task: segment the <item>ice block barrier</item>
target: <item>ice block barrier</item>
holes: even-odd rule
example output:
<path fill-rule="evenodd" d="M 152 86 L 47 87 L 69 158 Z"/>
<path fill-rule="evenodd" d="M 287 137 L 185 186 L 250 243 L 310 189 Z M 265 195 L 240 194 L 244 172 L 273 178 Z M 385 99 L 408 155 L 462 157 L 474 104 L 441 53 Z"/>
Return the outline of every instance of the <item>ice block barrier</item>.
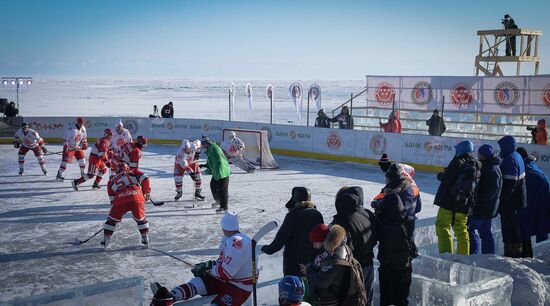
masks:
<path fill-rule="evenodd" d="M 6 303 L 0 305 L 4 306 L 32 306 L 36 305 L 65 306 L 84 306 L 101 305 L 120 306 L 135 305 L 144 306 L 144 277 L 133 277 L 131 278 L 121 279 L 102 283 L 75 288 L 59 290 L 54 292 L 37 295 L 19 299 Z"/>
<path fill-rule="evenodd" d="M 413 261 L 413 277 L 409 299 L 411 305 L 459 305 L 463 306 L 484 305 L 511 305 L 511 299 L 513 287 L 513 279 L 507 274 L 464 264 L 421 255 Z"/>

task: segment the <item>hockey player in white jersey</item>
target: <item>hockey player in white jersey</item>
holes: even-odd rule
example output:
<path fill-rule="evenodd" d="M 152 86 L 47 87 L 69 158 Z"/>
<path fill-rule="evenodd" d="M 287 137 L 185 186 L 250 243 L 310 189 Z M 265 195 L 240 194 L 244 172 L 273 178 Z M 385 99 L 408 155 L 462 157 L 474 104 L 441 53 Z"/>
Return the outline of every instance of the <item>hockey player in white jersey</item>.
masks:
<path fill-rule="evenodd" d="M 42 172 L 46 175 L 47 171 L 45 165 L 44 154 L 47 153 L 47 149 L 44 146 L 44 141 L 37 132 L 32 129 L 28 127 L 27 123 L 22 123 L 22 127 L 17 131 L 14 137 L 14 147 L 19 149 L 18 153 L 19 171 L 19 175 L 23 175 L 24 169 L 25 156 L 28 151 L 32 151 L 37 159 Z"/>
<path fill-rule="evenodd" d="M 220 243 L 218 259 L 199 263 L 190 271 L 196 276 L 188 282 L 172 289 L 171 291 L 157 283 L 150 284 L 155 295 L 150 305 L 154 306 L 163 305 L 171 305 L 175 302 L 188 300 L 197 295 L 216 295 L 210 304 L 221 306 L 235 306 L 244 304 L 253 290 L 252 267 L 252 243 L 249 237 L 239 231 L 239 220 L 236 212 L 226 212 L 221 221 L 221 225 L 224 235 Z"/>
<path fill-rule="evenodd" d="M 64 180 L 63 175 L 67 168 L 67 164 L 71 162 L 73 157 L 77 158 L 82 176 L 86 175 L 85 170 L 86 166 L 85 157 L 85 151 L 88 147 L 86 127 L 84 125 L 85 121 L 83 117 L 78 117 L 75 124 L 66 131 L 63 136 L 63 148 L 62 161 L 56 177 L 57 180 Z"/>
<path fill-rule="evenodd" d="M 230 138 L 222 143 L 222 149 L 228 160 L 231 163 L 248 173 L 254 173 L 255 167 L 252 163 L 243 158 L 243 153 L 245 149 L 245 144 L 242 140 L 237 137 L 235 132 L 231 130 Z"/>
<path fill-rule="evenodd" d="M 122 158 L 123 154 L 122 147 L 127 143 L 131 143 L 133 140 L 131 135 L 128 129 L 124 128 L 122 120 L 119 119 L 115 126 L 115 131 L 114 129 L 113 135 L 110 141 L 110 148 L 111 156 L 108 157 L 116 160 L 110 164 L 113 166 Z M 112 171 L 113 176 L 116 171 Z"/>
<path fill-rule="evenodd" d="M 196 200 L 204 201 L 205 197 L 201 195 L 202 187 L 202 175 L 199 169 L 199 162 L 195 157 L 197 152 L 200 152 L 201 146 L 199 139 L 190 144 L 188 139 L 184 139 L 176 154 L 174 168 L 174 178 L 176 190 L 176 195 L 174 199 L 177 201 L 182 197 L 183 191 L 183 177 L 186 171 L 194 182 L 195 191 L 194 196 Z"/>

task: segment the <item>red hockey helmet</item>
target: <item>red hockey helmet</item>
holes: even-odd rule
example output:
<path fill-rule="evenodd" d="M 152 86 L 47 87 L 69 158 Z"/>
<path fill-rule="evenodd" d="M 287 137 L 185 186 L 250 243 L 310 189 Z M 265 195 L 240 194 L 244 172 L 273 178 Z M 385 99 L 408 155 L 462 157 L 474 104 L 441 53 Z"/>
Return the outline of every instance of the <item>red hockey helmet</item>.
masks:
<path fill-rule="evenodd" d="M 130 171 L 130 167 L 129 166 L 126 162 L 119 160 L 116 165 L 116 171 L 117 173 L 124 172 L 128 172 Z"/>
<path fill-rule="evenodd" d="M 139 135 L 141 136 L 138 136 L 136 140 L 137 144 L 138 144 L 142 147 L 146 147 L 147 143 L 148 145 L 148 140 L 145 136 Z"/>
<path fill-rule="evenodd" d="M 104 136 L 109 137 L 110 137 L 114 134 L 113 133 L 112 129 L 108 128 L 107 127 L 104 131 Z"/>
<path fill-rule="evenodd" d="M 78 125 L 79 124 L 80 125 L 84 125 L 85 121 L 86 120 L 82 117 L 78 117 L 76 121 Z"/>

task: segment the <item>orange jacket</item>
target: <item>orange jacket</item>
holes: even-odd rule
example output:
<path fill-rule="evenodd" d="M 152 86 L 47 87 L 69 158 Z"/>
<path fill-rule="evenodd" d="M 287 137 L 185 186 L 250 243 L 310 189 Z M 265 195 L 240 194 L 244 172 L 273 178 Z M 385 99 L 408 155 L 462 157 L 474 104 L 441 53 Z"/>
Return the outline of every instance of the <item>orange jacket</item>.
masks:
<path fill-rule="evenodd" d="M 548 130 L 546 126 L 546 119 L 542 119 L 538 121 L 537 126 L 537 131 L 535 134 L 535 143 L 537 144 L 544 145 L 548 146 Z"/>

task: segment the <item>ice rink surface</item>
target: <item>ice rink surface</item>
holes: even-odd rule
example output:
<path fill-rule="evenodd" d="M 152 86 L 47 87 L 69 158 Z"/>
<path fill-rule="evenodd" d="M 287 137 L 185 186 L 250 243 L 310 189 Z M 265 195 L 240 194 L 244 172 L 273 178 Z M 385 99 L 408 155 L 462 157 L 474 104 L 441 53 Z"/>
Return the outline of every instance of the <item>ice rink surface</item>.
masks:
<path fill-rule="evenodd" d="M 0 145 L 0 222 L 3 233 L 0 237 L 0 301 L 8 301 L 16 298 L 135 276 L 145 277 L 145 286 L 155 280 L 171 288 L 190 279 L 192 275 L 188 266 L 153 249 L 161 250 L 193 263 L 215 258 L 221 233 L 219 222 L 222 216 L 217 214 L 210 208 L 213 201 L 209 188 L 210 176 L 203 176 L 203 194 L 207 197 L 201 208 L 190 209 L 185 207 L 192 205 L 192 185 L 189 176 L 184 177 L 184 197 L 178 202 L 172 202 L 175 191 L 172 173 L 176 146 L 162 145 L 149 145 L 144 152 L 139 168 L 151 177 L 152 197 L 155 201 L 167 201 L 164 206 L 157 207 L 146 203 L 146 213 L 150 226 L 151 249 L 144 248 L 140 243 L 139 234 L 131 215 L 127 214 L 117 228 L 108 248 L 104 250 L 100 247 L 101 233 L 83 245 L 74 245 L 75 238 L 84 240 L 102 228 L 110 207 L 103 180 L 101 190 L 91 190 L 91 181 L 83 183 L 79 192 L 73 191 L 69 180 L 79 177 L 78 163 L 69 164 L 65 182 L 56 182 L 55 177 L 62 155 L 46 155 L 48 176 L 43 176 L 33 155 L 27 153 L 24 176 L 18 176 L 17 150 L 8 145 Z M 273 219 L 281 224 L 287 212 L 283 205 L 288 201 L 293 186 L 306 186 L 312 190 L 312 199 L 325 218 L 325 223 L 329 223 L 335 213 L 334 196 L 341 186 L 363 186 L 367 205 L 383 186 L 383 176 L 378 166 L 275 156 L 280 168 L 276 170 L 264 170 L 249 174 L 233 167 L 229 185 L 229 209 L 239 212 L 241 230 L 251 236 L 264 224 Z M 420 219 L 435 216 L 437 209 L 432 204 L 437 185 L 435 174 L 416 171 L 415 179 L 422 192 L 423 206 Z M 61 152 L 61 145 L 47 145 L 50 152 Z M 259 243 L 268 244 L 275 234 L 274 230 Z M 147 304 L 152 294 L 145 287 L 145 300 Z"/>

